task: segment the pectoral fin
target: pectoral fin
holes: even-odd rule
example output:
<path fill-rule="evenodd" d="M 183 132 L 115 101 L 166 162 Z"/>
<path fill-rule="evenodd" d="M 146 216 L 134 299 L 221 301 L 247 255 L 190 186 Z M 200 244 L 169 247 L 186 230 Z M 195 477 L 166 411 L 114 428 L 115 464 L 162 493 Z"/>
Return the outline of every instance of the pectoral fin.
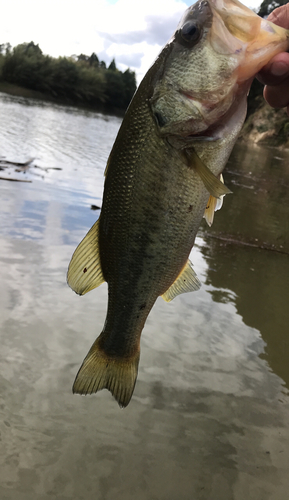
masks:
<path fill-rule="evenodd" d="M 190 167 L 194 168 L 202 180 L 206 188 L 213 197 L 219 198 L 223 195 L 230 194 L 231 192 L 211 171 L 201 160 L 193 149 L 186 152 Z"/>
<path fill-rule="evenodd" d="M 183 293 L 195 291 L 200 288 L 201 284 L 194 270 L 193 269 L 192 264 L 189 259 L 185 266 L 173 284 L 169 288 L 162 296 L 162 297 L 166 302 L 170 302 L 172 300 L 178 295 Z"/>
<path fill-rule="evenodd" d="M 99 221 L 97 221 L 88 232 L 87 234 L 78 246 L 75 251 L 70 262 L 67 275 L 67 281 L 69 285 L 77 294 L 82 295 L 97 287 L 105 281 L 102 273 L 99 254 Z"/>
<path fill-rule="evenodd" d="M 221 195 L 220 198 L 215 198 L 214 196 L 210 195 L 204 214 L 204 217 L 208 225 L 211 227 L 212 224 L 214 219 L 214 212 L 222 208 L 224 195 Z M 223 177 L 221 173 L 220 175 L 220 180 L 223 184 L 224 182 Z"/>

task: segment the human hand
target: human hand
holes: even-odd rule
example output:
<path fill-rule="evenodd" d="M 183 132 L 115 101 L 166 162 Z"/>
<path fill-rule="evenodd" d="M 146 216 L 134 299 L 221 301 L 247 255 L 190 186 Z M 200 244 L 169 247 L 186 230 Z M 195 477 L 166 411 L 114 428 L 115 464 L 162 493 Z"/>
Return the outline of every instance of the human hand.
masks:
<path fill-rule="evenodd" d="M 289 53 L 284 52 L 276 55 L 271 60 L 259 73 L 256 77 L 265 85 L 264 90 L 264 97 L 271 107 L 280 108 L 287 107 L 287 112 L 289 116 Z M 268 20 L 280 26 L 289 29 L 289 4 L 286 4 L 277 8 L 268 16 Z"/>

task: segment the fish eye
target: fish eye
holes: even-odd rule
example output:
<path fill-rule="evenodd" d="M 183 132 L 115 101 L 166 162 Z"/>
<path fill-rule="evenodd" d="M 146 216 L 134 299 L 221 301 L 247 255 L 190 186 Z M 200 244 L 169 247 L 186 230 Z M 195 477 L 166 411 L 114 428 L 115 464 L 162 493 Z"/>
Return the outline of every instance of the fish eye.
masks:
<path fill-rule="evenodd" d="M 183 26 L 180 31 L 181 37 L 185 42 L 190 43 L 196 43 L 199 39 L 201 35 L 201 30 L 198 24 L 194 21 L 187 21 Z"/>

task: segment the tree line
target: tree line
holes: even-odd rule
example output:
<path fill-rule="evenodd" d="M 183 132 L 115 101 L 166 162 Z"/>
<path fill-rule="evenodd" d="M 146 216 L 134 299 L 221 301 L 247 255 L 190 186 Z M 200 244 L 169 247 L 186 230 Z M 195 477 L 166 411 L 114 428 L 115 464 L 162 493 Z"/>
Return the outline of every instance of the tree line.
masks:
<path fill-rule="evenodd" d="M 100 61 L 94 52 L 89 56 L 82 54 L 75 56 L 54 58 L 43 53 L 38 44 L 32 42 L 20 44 L 13 48 L 9 43 L 0 45 L 0 81 L 9 83 L 40 92 L 55 99 L 78 104 L 87 104 L 91 106 L 109 110 L 116 109 L 125 110 L 129 103 L 136 89 L 136 80 L 135 73 L 129 69 L 123 72 L 117 69 L 115 59 L 107 68 L 104 61 Z"/>

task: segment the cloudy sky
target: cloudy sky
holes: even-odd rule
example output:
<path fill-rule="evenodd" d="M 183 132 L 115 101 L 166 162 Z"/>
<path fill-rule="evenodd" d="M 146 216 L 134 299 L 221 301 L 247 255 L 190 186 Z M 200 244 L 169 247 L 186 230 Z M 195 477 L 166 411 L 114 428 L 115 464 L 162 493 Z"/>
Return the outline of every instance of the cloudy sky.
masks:
<path fill-rule="evenodd" d="M 0 22 L 0 43 L 10 42 L 13 47 L 19 43 L 33 41 L 38 44 L 44 53 L 56 57 L 83 53 L 89 55 L 94 51 L 100 59 L 109 64 L 114 57 L 119 69 L 123 70 L 129 67 L 135 71 L 139 82 L 163 46 L 173 33 L 184 10 L 193 3 L 193 0 L 0 0 L 1 11 Z M 252 8 L 257 8 L 263 0 L 245 0 L 243 3 Z"/>

